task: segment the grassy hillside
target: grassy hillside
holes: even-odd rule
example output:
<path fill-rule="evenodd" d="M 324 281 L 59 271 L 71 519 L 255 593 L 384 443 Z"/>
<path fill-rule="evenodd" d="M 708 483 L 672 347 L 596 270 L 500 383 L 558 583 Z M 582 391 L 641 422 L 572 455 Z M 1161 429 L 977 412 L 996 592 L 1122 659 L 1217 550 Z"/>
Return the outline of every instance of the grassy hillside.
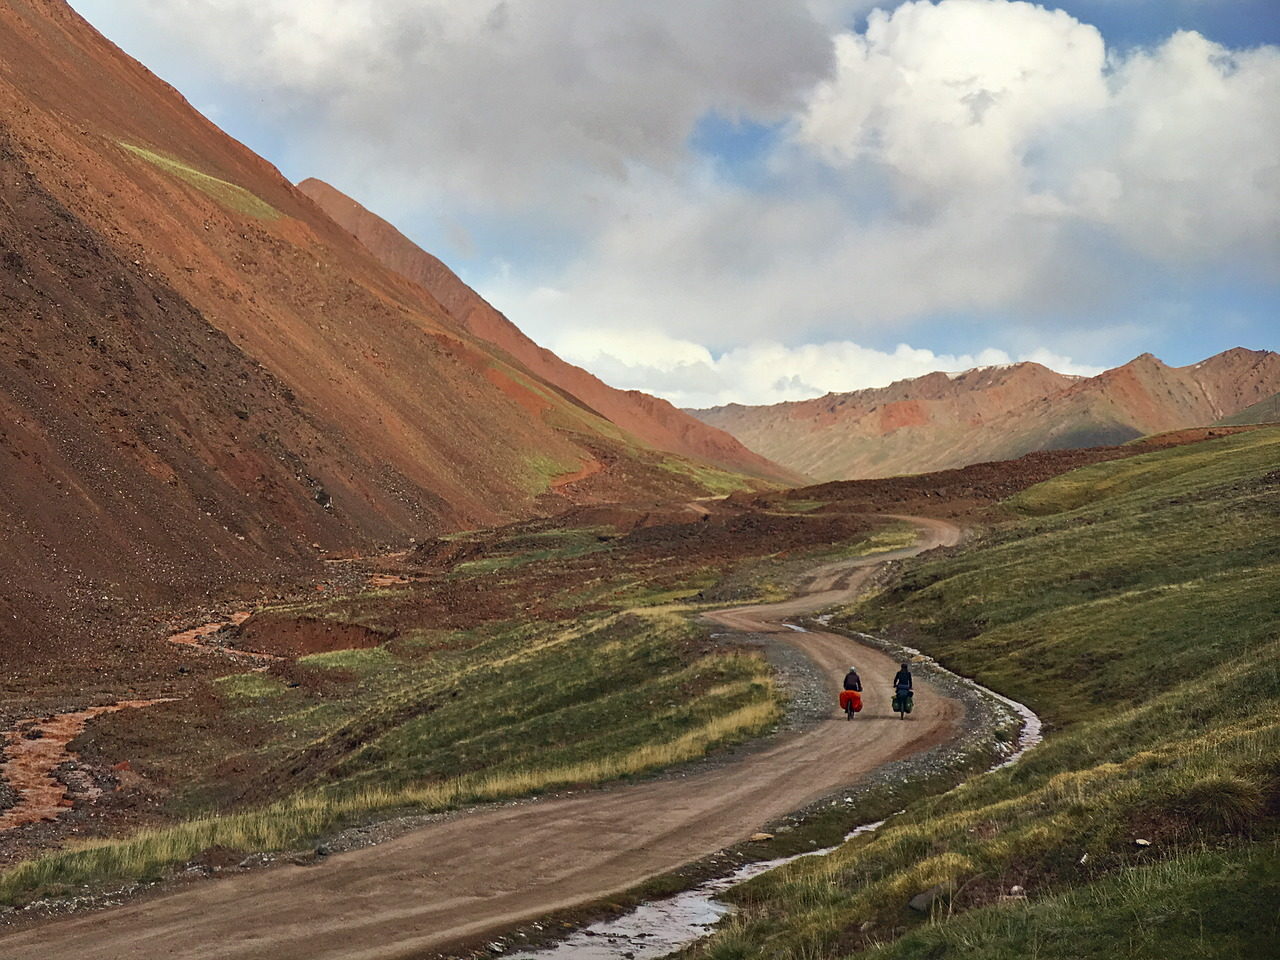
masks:
<path fill-rule="evenodd" d="M 1015 767 L 989 774 L 949 794 L 914 804 L 874 834 L 756 881 L 737 892 L 746 914 L 701 952 L 714 958 L 929 957 L 1262 957 L 1279 935 L 1276 831 L 1280 792 L 1280 428 L 1264 430 L 1086 468 L 1031 488 L 1007 504 L 1024 517 L 954 555 L 913 567 L 896 586 L 842 616 L 843 625 L 902 636 L 950 666 L 1033 706 L 1047 722 L 1047 740 Z M 910 897 L 940 887 L 931 917 L 907 909 Z"/>
<path fill-rule="evenodd" d="M 257 750 L 223 736 L 142 766 L 187 763 L 193 780 L 180 801 L 191 813 L 171 824 L 45 856 L 0 874 L 0 902 L 21 902 L 39 893 L 57 895 L 81 884 L 155 878 L 213 848 L 249 852 L 295 847 L 344 826 L 394 811 L 427 812 L 637 774 L 701 756 L 712 748 L 760 733 L 778 716 L 777 700 L 763 659 L 699 645 L 695 629 L 680 617 L 639 607 L 634 613 L 608 616 L 575 628 L 507 625 L 470 635 L 447 633 L 411 638 L 397 650 L 344 651 L 304 658 L 295 669 L 307 686 L 258 673 L 230 675 L 215 684 L 233 729 L 271 729 L 273 736 Z M 229 804 L 219 800 L 220 785 L 206 779 L 218 767 L 188 765 L 214 746 L 237 750 L 240 769 L 254 769 L 277 800 Z"/>
<path fill-rule="evenodd" d="M 1221 423 L 1225 425 L 1237 425 L 1280 422 L 1280 392 L 1246 408 L 1238 413 L 1223 419 Z"/>
<path fill-rule="evenodd" d="M 247 853 L 299 847 L 351 824 L 635 776 L 690 760 L 765 732 L 780 717 L 780 699 L 763 656 L 712 636 L 688 617 L 703 591 L 728 588 L 740 600 L 782 595 L 789 572 L 849 551 L 882 550 L 903 537 L 896 524 L 874 525 L 858 516 L 725 515 L 621 531 L 613 526 L 540 521 L 458 535 L 425 545 L 418 566 L 407 560 L 401 571 L 419 579 L 411 583 L 338 595 L 319 593 L 259 610 L 235 638 L 244 648 L 288 655 L 261 672 L 232 672 L 207 684 L 190 698 L 125 719 L 103 718 L 77 749 L 107 767 L 121 756 L 154 794 L 131 801 L 152 817 L 149 829 L 72 845 L 0 873 L 0 903 L 73 892 L 82 886 L 160 876 L 215 849 Z"/>

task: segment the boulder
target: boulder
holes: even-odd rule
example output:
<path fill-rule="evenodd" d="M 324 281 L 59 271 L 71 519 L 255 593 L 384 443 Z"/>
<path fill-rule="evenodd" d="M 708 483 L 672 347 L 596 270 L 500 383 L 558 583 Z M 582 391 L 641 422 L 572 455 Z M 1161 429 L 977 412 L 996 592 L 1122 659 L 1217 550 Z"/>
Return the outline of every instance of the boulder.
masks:
<path fill-rule="evenodd" d="M 952 886 L 948 882 L 934 886 L 912 897 L 908 902 L 908 908 L 923 913 L 929 913 L 932 909 L 936 902 L 949 896 L 952 891 Z"/>

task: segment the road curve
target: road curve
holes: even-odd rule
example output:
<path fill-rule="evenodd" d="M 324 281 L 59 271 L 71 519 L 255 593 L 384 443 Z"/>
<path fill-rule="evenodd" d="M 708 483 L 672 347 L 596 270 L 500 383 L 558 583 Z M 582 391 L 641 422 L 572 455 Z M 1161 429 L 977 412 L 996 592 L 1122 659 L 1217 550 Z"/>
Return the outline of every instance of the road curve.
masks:
<path fill-rule="evenodd" d="M 833 709 L 832 721 L 778 739 L 738 761 L 646 783 L 464 813 L 377 846 L 330 857 L 313 866 L 286 866 L 230 876 L 110 910 L 54 921 L 0 938 L 0 955 L 9 960 L 123 960 L 161 958 L 190 960 L 407 960 L 586 901 L 606 896 L 745 839 L 767 822 L 851 784 L 884 763 L 927 749 L 953 736 L 964 708 L 921 681 L 917 685 L 918 712 L 903 723 L 887 710 L 894 664 L 887 656 L 832 633 L 791 631 L 781 622 L 851 597 L 880 563 L 959 541 L 959 530 L 944 521 L 904 517 L 918 528 L 921 538 L 913 548 L 823 566 L 812 572 L 800 596 L 781 603 L 730 609 L 707 615 L 723 627 L 779 637 L 805 651 L 832 680 L 833 708 L 838 680 L 853 661 L 864 679 L 866 710 L 851 724 Z"/>

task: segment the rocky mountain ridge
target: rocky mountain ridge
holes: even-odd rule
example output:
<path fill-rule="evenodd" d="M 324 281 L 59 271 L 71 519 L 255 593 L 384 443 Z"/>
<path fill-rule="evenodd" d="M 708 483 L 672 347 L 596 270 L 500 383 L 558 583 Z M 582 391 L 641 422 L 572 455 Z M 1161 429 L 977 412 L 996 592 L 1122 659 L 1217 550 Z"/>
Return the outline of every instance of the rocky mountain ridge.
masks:
<path fill-rule="evenodd" d="M 1170 367 L 1149 353 L 1094 377 L 1068 376 L 1030 362 L 951 373 L 938 372 L 875 388 L 768 406 L 731 405 L 689 412 L 725 430 L 765 457 L 819 480 L 883 477 L 951 468 L 984 461 L 1011 459 L 1036 450 L 1073 448 L 1124 442 L 1139 436 L 1218 422 L 1274 394 L 1280 386 L 1280 353 L 1235 348 L 1188 367 Z"/>
<path fill-rule="evenodd" d="M 655 448 L 703 460 L 724 468 L 778 480 L 797 479 L 748 449 L 731 436 L 700 421 L 666 401 L 638 391 L 619 390 L 535 343 L 507 318 L 458 277 L 445 263 L 407 239 L 396 227 L 326 182 L 311 177 L 297 186 L 340 225 L 349 231 L 385 266 L 428 291 L 464 329 L 496 347 L 553 386 L 583 401 L 596 413 Z"/>

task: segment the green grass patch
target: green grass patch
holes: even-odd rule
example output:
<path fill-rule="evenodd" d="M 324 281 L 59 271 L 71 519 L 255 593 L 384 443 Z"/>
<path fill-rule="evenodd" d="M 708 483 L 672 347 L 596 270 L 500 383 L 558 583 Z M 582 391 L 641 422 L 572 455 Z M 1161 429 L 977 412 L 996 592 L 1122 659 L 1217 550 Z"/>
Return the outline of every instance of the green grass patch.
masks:
<path fill-rule="evenodd" d="M 1259 430 L 1184 447 L 1178 447 L 1130 458 L 1104 462 L 1080 469 L 1029 488 L 1008 501 L 1010 507 L 1027 516 L 1053 515 L 1132 493 L 1136 494 L 1135 504 L 1141 502 L 1153 488 L 1168 499 L 1182 492 L 1206 489 L 1216 479 L 1227 481 L 1252 467 L 1276 463 L 1278 442 L 1275 430 Z"/>
<path fill-rule="evenodd" d="M 216 688 L 225 696 L 236 700 L 259 699 L 273 696 L 285 689 L 278 679 L 260 673 L 247 673 L 227 676 L 214 681 Z"/>
<path fill-rule="evenodd" d="M 215 199 L 218 203 L 230 210 L 259 219 L 274 220 L 282 216 L 281 212 L 249 191 L 237 185 L 202 172 L 175 158 L 134 144 L 118 142 L 122 148 Z"/>
<path fill-rule="evenodd" d="M 1083 957 L 1123 956 L 1129 960 L 1167 960 L 1170 956 L 1223 960 L 1270 957 L 1280 939 L 1280 851 L 1272 844 L 1205 852 L 1150 865 L 1126 868 L 1093 883 L 1079 885 L 1035 901 L 1013 899 L 914 931 L 893 945 L 867 953 L 877 960 L 912 960 L 923 956 L 978 960 L 1076 960 Z"/>
<path fill-rule="evenodd" d="M 360 674 L 367 674 L 391 668 L 397 661 L 386 646 L 372 648 L 341 650 L 304 656 L 297 661 L 300 665 L 325 669 L 338 669 L 354 671 Z"/>
<path fill-rule="evenodd" d="M 427 644 L 429 657 L 397 656 L 393 646 L 307 656 L 289 669 L 305 673 L 352 675 L 348 693 L 326 686 L 318 693 L 255 672 L 216 681 L 230 705 L 227 726 L 268 727 L 275 733 L 267 742 L 245 748 L 259 782 L 283 786 L 282 795 L 229 809 L 214 806 L 167 827 L 53 853 L 0 874 L 0 902 L 14 902 L 87 884 L 159 876 L 215 845 L 249 852 L 296 847 L 343 826 L 400 811 L 427 812 L 565 787 L 639 776 L 757 736 L 778 721 L 781 701 L 763 658 L 708 646 L 704 631 L 676 612 L 654 608 L 552 622 L 507 622 L 448 636 L 449 632 L 422 626 L 408 644 Z"/>
<path fill-rule="evenodd" d="M 350 793 L 307 791 L 260 809 L 192 820 L 171 827 L 145 830 L 120 840 L 89 842 L 12 868 L 0 875 L 0 903 L 20 902 L 36 890 L 59 890 L 87 883 L 161 878 L 173 867 L 215 846 L 241 851 L 282 850 L 311 840 L 345 825 L 391 811 L 433 812 L 577 785 L 633 776 L 696 758 L 713 748 L 762 731 L 777 718 L 777 706 L 763 701 L 715 718 L 663 742 L 644 744 L 618 754 L 556 766 L 540 765 L 513 771 L 479 773 L 438 782 L 394 787 L 376 786 Z"/>
<path fill-rule="evenodd" d="M 894 523 L 875 532 L 864 540 L 827 554 L 834 559 L 861 557 L 904 549 L 912 546 L 918 541 L 918 533 L 912 525 L 905 523 Z"/>
<path fill-rule="evenodd" d="M 1047 740 L 1015 766 L 976 778 L 949 794 L 917 801 L 874 834 L 758 879 L 734 892 L 746 912 L 698 954 L 710 957 L 830 958 L 850 956 L 904 957 L 1250 956 L 1275 926 L 1275 911 L 1259 916 L 1256 904 L 1272 902 L 1280 792 L 1280 436 L 1280 430 L 1264 430 L 1081 470 L 1030 490 L 1015 503 L 1030 518 L 985 535 L 959 554 L 914 564 L 897 584 L 838 618 L 847 628 L 896 633 L 959 671 L 1033 706 L 1047 722 Z M 907 900 L 937 884 L 946 888 L 930 918 L 907 909 Z M 1027 900 L 1007 900 L 1013 886 L 1025 888 Z M 1229 930 L 1254 915 L 1254 929 Z"/>
<path fill-rule="evenodd" d="M 811 513 L 825 505 L 825 501 L 817 500 L 795 499 L 784 499 L 774 505 L 773 509 L 782 512 L 796 514 Z"/>
<path fill-rule="evenodd" d="M 563 461 L 541 454 L 527 456 L 524 462 L 526 488 L 533 496 L 549 492 L 553 480 L 573 473 L 580 469 L 580 464 L 577 460 Z"/>
<path fill-rule="evenodd" d="M 658 461 L 658 466 L 671 473 L 690 478 L 711 496 L 721 496 L 740 491 L 759 489 L 773 485 L 715 467 L 682 458 L 667 456 Z"/>
<path fill-rule="evenodd" d="M 558 529 L 528 533 L 507 541 L 497 553 L 478 560 L 461 563 L 454 568 L 454 574 L 461 576 L 469 576 L 510 569 L 532 563 L 573 559 L 591 553 L 608 549 L 609 529 L 598 527 Z"/>

